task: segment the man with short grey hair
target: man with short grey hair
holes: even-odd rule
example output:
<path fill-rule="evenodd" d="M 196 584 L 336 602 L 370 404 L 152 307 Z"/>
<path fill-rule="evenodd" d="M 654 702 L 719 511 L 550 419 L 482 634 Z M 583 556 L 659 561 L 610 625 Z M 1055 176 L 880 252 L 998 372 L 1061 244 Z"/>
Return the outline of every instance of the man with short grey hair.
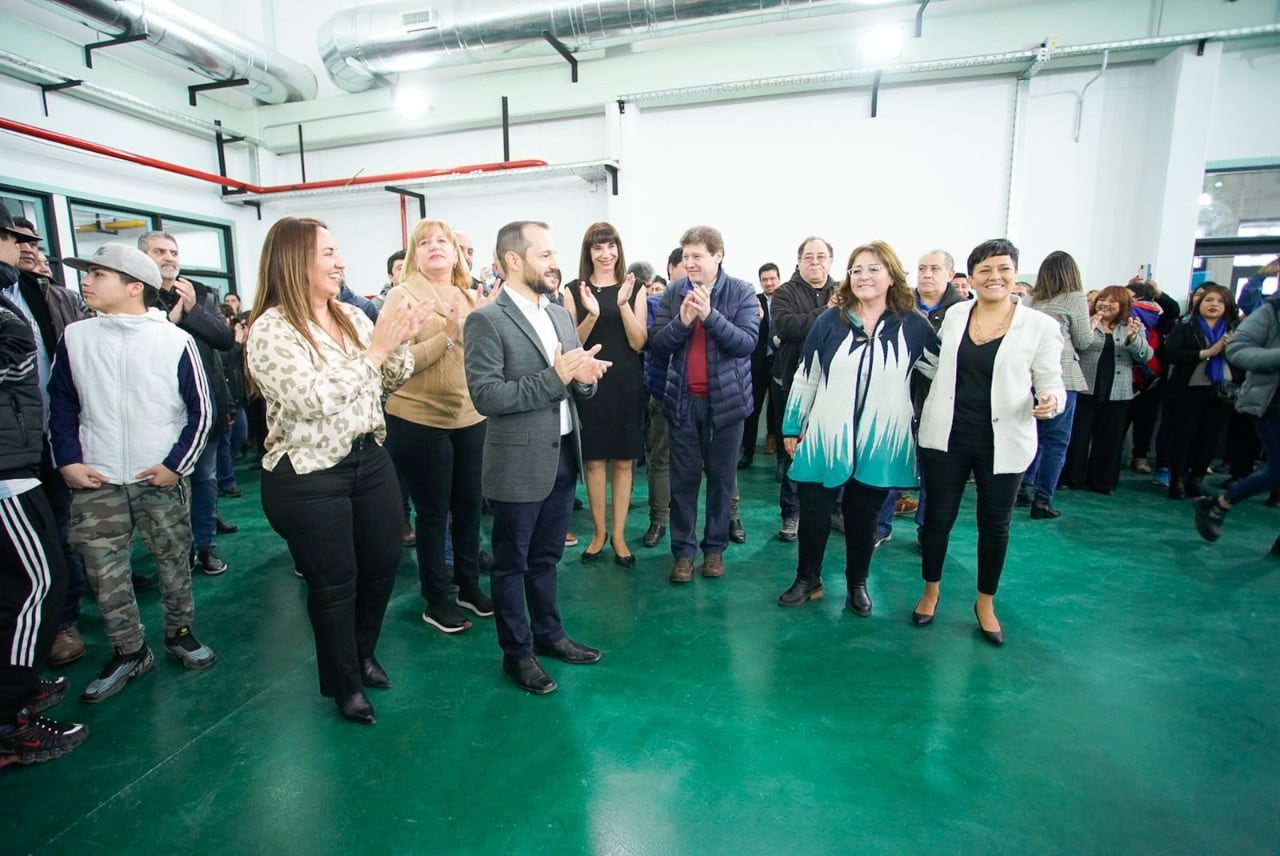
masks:
<path fill-rule="evenodd" d="M 145 233 L 138 239 L 137 246 L 155 262 L 161 273 L 162 285 L 156 305 L 168 314 L 170 321 L 191 335 L 195 342 L 215 405 L 216 414 L 210 436 L 191 476 L 191 529 L 193 544 L 192 564 L 208 575 L 221 575 L 228 567 L 216 552 L 215 532 L 233 533 L 239 528 L 221 519 L 217 512 L 217 453 L 219 436 L 235 418 L 235 407 L 220 358 L 214 352 L 231 350 L 235 342 L 233 329 L 227 324 L 220 310 L 217 293 L 208 287 L 180 276 L 181 260 L 177 242 L 173 235 L 159 230 Z"/>

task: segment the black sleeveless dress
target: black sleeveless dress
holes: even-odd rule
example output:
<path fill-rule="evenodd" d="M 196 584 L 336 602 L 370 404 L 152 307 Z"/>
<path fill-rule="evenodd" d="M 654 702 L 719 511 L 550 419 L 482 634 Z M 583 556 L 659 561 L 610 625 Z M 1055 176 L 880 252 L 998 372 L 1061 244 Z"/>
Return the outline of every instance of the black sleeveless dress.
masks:
<path fill-rule="evenodd" d="M 577 405 L 582 425 L 581 445 L 584 460 L 626 460 L 640 458 L 643 447 L 642 424 L 643 419 L 644 383 L 642 356 L 634 351 L 628 342 L 617 300 L 618 286 L 597 287 L 587 284 L 600 306 L 600 313 L 584 347 L 602 346 L 597 358 L 612 361 L 612 365 L 599 382 L 595 396 Z M 579 280 L 569 286 L 577 307 L 577 323 L 588 315 L 579 296 Z M 629 301 L 633 311 L 638 299 L 643 299 L 643 290 L 637 285 Z"/>

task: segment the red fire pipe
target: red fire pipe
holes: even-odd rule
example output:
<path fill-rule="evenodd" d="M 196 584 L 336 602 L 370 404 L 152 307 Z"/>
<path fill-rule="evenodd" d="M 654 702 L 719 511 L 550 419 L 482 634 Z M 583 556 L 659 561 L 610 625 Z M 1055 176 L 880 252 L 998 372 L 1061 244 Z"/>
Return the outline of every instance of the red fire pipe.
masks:
<path fill-rule="evenodd" d="M 338 188 L 354 185 L 378 184 L 477 172 L 488 172 L 531 167 L 548 166 L 544 160 L 526 160 L 466 165 L 450 168 L 424 170 L 270 186 L 260 186 L 122 150 L 0 117 L 0 129 L 128 162 L 220 185 L 233 191 L 262 195 L 305 190 Z"/>

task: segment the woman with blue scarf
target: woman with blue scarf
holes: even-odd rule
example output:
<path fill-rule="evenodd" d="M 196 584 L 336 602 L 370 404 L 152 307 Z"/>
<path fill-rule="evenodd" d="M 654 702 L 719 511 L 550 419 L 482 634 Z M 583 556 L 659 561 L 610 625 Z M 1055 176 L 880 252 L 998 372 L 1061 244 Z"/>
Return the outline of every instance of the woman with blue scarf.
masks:
<path fill-rule="evenodd" d="M 918 488 L 915 419 L 909 382 L 919 359 L 935 365 L 939 339 L 927 319 L 919 313 L 899 258 L 889 245 L 875 240 L 855 249 L 849 256 L 847 272 L 833 294 L 836 304 L 819 315 L 807 336 L 783 416 L 783 446 L 793 459 L 789 475 L 798 485 L 800 505 L 798 560 L 795 582 L 777 600 L 781 606 L 797 606 L 823 597 L 822 565 L 830 528 L 830 512 L 841 486 L 846 552 L 847 607 L 857 615 L 867 617 L 873 606 L 865 585 L 875 544 L 876 519 L 890 488 Z"/>
<path fill-rule="evenodd" d="M 1207 282 L 1197 290 L 1197 297 L 1187 318 L 1176 325 L 1165 342 L 1165 358 L 1173 367 L 1168 383 L 1165 413 L 1173 429 L 1168 494 L 1171 499 L 1206 496 L 1202 481 L 1233 409 L 1219 394 L 1223 384 L 1232 382 L 1232 369 L 1226 362 L 1225 349 L 1239 320 L 1239 313 L 1231 291 L 1217 284 Z"/>

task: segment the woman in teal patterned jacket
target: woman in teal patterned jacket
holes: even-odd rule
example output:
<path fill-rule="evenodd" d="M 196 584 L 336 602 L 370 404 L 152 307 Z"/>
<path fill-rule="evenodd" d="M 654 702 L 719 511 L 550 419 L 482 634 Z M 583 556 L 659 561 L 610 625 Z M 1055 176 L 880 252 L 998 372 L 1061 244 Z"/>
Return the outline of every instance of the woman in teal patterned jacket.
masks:
<path fill-rule="evenodd" d="M 837 305 L 819 316 L 806 339 L 784 416 L 784 446 L 793 459 L 789 476 L 799 484 L 800 512 L 797 578 L 777 602 L 792 607 L 823 597 L 822 564 L 829 532 L 830 510 L 841 487 L 846 546 L 847 607 L 861 617 L 871 614 L 872 603 L 865 586 L 874 545 L 876 518 L 890 488 L 917 488 L 915 421 L 911 392 L 911 374 L 919 366 L 928 375 L 938 352 L 938 338 L 928 320 L 918 311 L 902 265 L 894 250 L 884 242 L 873 241 L 852 251 L 847 270 L 835 293 Z"/>

